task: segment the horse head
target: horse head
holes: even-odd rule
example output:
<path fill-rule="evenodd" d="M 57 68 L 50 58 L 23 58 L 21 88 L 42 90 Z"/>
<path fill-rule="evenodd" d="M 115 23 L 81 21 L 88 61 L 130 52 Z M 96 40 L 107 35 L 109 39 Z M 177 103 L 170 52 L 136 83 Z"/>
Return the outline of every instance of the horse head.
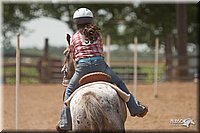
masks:
<path fill-rule="evenodd" d="M 64 78 L 68 80 L 71 79 L 75 71 L 75 64 L 73 58 L 73 54 L 70 49 L 71 48 L 66 48 L 68 49 L 65 49 L 63 53 L 65 56 L 65 61 L 62 69 L 61 72 L 64 72 L 65 76 Z M 69 34 L 67 34 L 66 39 L 70 47 L 70 38 L 71 38 Z"/>
<path fill-rule="evenodd" d="M 75 65 L 73 59 L 73 54 L 68 48 L 67 51 L 65 61 L 63 67 L 61 71 L 65 73 L 65 79 L 69 80 L 69 78 L 70 80 L 75 72 Z"/>

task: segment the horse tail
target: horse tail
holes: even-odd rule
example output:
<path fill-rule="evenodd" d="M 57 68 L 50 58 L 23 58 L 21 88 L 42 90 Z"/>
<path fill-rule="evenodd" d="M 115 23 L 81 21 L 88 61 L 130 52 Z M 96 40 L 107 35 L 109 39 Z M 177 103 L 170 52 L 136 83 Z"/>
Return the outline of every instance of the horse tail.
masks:
<path fill-rule="evenodd" d="M 91 130 L 100 131 L 105 130 L 107 126 L 108 127 L 110 122 L 109 121 L 107 115 L 103 109 L 96 96 L 95 93 L 90 91 L 91 92 L 88 92 L 84 94 L 83 95 L 83 107 L 85 111 L 87 119 L 89 120 L 90 124 L 90 126 Z"/>

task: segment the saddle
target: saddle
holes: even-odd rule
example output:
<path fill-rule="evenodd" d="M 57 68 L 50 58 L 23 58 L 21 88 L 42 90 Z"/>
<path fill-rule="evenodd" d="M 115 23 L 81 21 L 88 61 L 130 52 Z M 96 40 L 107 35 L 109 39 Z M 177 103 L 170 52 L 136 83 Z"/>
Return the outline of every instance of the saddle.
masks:
<path fill-rule="evenodd" d="M 95 73 L 91 73 L 87 74 L 80 79 L 79 82 L 79 83 L 81 86 L 72 93 L 68 99 L 64 101 L 64 104 L 68 107 L 70 106 L 70 102 L 72 98 L 76 93 L 77 92 L 81 89 L 87 86 L 94 84 L 98 84 L 102 83 L 106 84 L 110 86 L 117 92 L 120 97 L 124 102 L 128 102 L 130 98 L 130 94 L 128 94 L 122 91 L 121 89 L 114 85 L 108 82 L 112 81 L 111 80 L 111 76 L 108 75 L 104 73 L 100 72 L 93 72 Z"/>
<path fill-rule="evenodd" d="M 89 83 L 99 81 L 110 82 L 111 80 L 111 76 L 102 72 L 92 72 L 94 73 L 90 73 L 83 76 L 79 81 L 79 83 L 81 86 L 86 84 Z"/>

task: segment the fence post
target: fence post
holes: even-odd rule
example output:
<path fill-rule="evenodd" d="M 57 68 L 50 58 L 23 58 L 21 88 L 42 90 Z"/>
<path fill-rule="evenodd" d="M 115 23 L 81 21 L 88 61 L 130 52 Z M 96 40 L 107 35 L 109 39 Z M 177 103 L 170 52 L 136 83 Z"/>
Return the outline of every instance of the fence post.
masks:
<path fill-rule="evenodd" d="M 135 45 L 134 50 L 134 60 L 133 64 L 134 72 L 133 77 L 134 75 L 133 80 L 133 84 L 134 94 L 136 97 L 137 89 L 137 65 L 138 67 L 137 60 L 137 50 L 138 38 L 136 37 L 134 37 L 134 47 Z"/>
<path fill-rule="evenodd" d="M 157 92 L 158 86 L 157 88 L 158 84 L 158 59 L 159 45 L 159 38 L 156 38 L 155 41 L 155 57 L 154 72 L 154 98 L 157 98 L 158 96 Z"/>
<path fill-rule="evenodd" d="M 48 49 L 49 49 L 48 38 L 45 38 L 45 44 L 43 57 L 42 57 L 40 65 L 41 69 L 40 73 L 41 71 L 41 75 L 40 78 L 41 76 L 41 81 L 44 83 L 48 83 L 50 78 L 49 62 L 49 58 Z"/>
<path fill-rule="evenodd" d="M 19 126 L 19 101 L 20 87 L 20 34 L 17 34 L 17 38 L 16 49 L 16 130 L 18 130 Z"/>
<path fill-rule="evenodd" d="M 110 35 L 107 35 L 106 39 L 107 49 L 107 63 L 109 67 L 110 65 L 110 42 L 111 38 L 110 40 Z"/>
<path fill-rule="evenodd" d="M 172 79 L 172 67 L 173 69 L 172 62 L 172 52 L 173 38 L 172 34 L 170 33 L 167 37 L 165 48 L 166 62 L 166 79 L 167 81 L 171 81 Z"/>

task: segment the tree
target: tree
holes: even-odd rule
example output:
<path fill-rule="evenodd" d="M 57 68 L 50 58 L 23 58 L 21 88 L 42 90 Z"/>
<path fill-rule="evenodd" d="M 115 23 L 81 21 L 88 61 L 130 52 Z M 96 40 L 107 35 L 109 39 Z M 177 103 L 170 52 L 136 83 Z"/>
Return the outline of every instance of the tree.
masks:
<path fill-rule="evenodd" d="M 176 42 L 169 41 L 181 56 L 185 56 L 187 52 L 186 49 L 187 46 L 186 41 L 188 39 L 191 42 L 197 44 L 197 31 L 199 27 L 197 20 L 197 5 L 193 4 L 189 4 L 185 6 L 184 12 L 188 14 L 187 21 L 187 26 L 185 23 L 183 26 L 179 25 L 181 27 L 176 27 L 176 4 L 140 4 L 137 8 L 132 4 L 97 4 L 99 3 L 91 4 L 84 3 L 82 4 L 55 4 L 47 3 L 49 4 L 31 3 L 27 4 L 22 3 L 18 4 L 10 3 L 4 3 L 3 5 L 4 9 L 3 16 L 4 17 L 3 26 L 4 44 L 8 44 L 11 37 L 17 32 L 22 33 L 26 31 L 22 24 L 23 22 L 31 20 L 31 19 L 43 16 L 52 17 L 57 19 L 63 21 L 68 24 L 71 29 L 75 31 L 75 26 L 74 28 L 72 17 L 75 10 L 80 7 L 87 7 L 91 9 L 94 14 L 95 18 L 95 22 L 102 30 L 103 36 L 105 36 L 109 33 L 112 38 L 112 43 L 120 44 L 125 45 L 129 44 L 133 42 L 133 36 L 137 35 L 139 38 L 139 42 L 145 42 L 153 47 L 155 37 L 159 37 L 161 44 L 166 46 L 170 45 L 166 43 L 167 38 L 172 38 L 180 40 Z M 181 28 L 183 31 L 183 35 L 188 38 L 182 43 L 179 35 Z M 179 65 L 187 65 L 186 61 L 183 62 L 179 60 Z M 185 22 L 185 20 L 181 20 L 178 22 Z M 170 52 L 169 48 L 166 52 Z M 184 72 L 180 72 L 181 76 Z M 184 19 L 179 17 L 177 18 Z"/>
<path fill-rule="evenodd" d="M 188 72 L 187 69 L 179 69 L 183 67 L 181 66 L 187 66 L 188 64 L 187 51 L 186 47 L 187 49 L 187 20 L 186 5 L 182 4 L 178 4 L 176 8 L 176 13 L 177 31 L 178 32 L 177 35 L 177 46 L 178 56 L 179 54 L 178 59 L 178 67 L 179 65 L 178 74 L 179 78 L 182 77 L 186 77 L 188 76 Z"/>
<path fill-rule="evenodd" d="M 132 39 L 134 35 L 137 35 L 140 39 L 141 42 L 146 42 L 152 44 L 154 40 L 155 36 L 158 36 L 164 45 L 166 36 L 171 33 L 176 29 L 176 24 L 175 20 L 176 16 L 176 9 L 174 4 L 142 4 L 135 8 L 133 4 L 84 4 L 49 4 L 31 3 L 27 4 L 22 3 L 16 4 L 12 3 L 3 3 L 4 9 L 3 15 L 4 19 L 3 26 L 3 34 L 7 42 L 14 33 L 18 32 L 22 33 L 26 31 L 22 24 L 26 21 L 39 17 L 43 16 L 52 17 L 57 19 L 63 21 L 68 24 L 71 29 L 75 31 L 75 26 L 74 28 L 72 17 L 75 10 L 80 7 L 87 7 L 91 9 L 94 13 L 95 18 L 95 22 L 100 26 L 102 30 L 104 35 L 110 34 L 112 38 L 113 43 L 123 44 L 127 44 L 132 43 Z M 196 25 L 194 21 L 190 21 L 190 20 L 194 20 L 195 15 L 192 15 L 188 23 L 191 29 L 195 30 Z M 189 11 L 193 14 L 195 14 L 197 10 L 194 5 L 189 7 Z"/>

